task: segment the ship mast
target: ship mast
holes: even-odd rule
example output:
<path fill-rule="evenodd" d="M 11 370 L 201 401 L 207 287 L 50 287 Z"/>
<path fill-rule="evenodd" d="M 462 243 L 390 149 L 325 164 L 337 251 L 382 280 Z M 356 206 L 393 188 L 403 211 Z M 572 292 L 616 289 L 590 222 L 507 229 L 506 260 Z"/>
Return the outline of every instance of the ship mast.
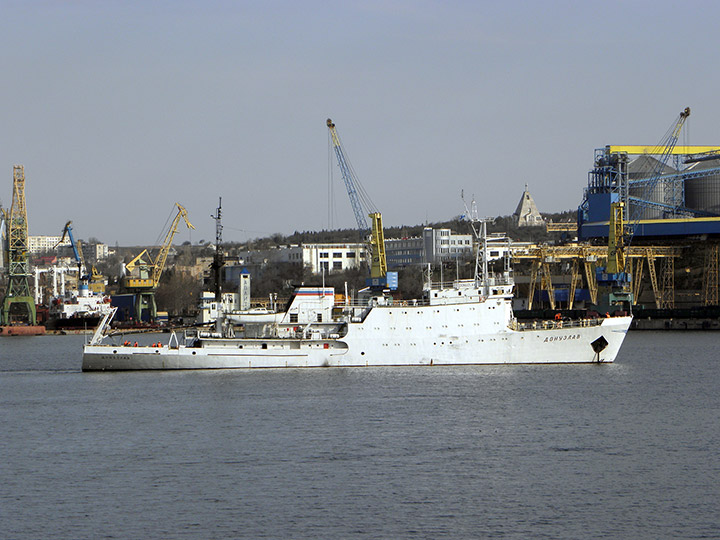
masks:
<path fill-rule="evenodd" d="M 476 202 L 473 197 L 470 210 L 464 200 L 464 191 L 461 191 L 461 198 L 465 206 L 465 213 L 464 217 L 469 221 L 475 237 L 478 243 L 478 248 L 476 251 L 476 256 L 474 278 L 476 288 L 483 287 L 483 293 L 486 298 L 489 294 L 489 276 L 488 261 L 487 238 L 487 229 L 486 225 L 488 221 L 494 221 L 490 218 L 486 218 L 482 219 L 478 218 L 478 214 Z M 479 223 L 479 231 L 477 226 Z"/>
<path fill-rule="evenodd" d="M 482 256 L 482 285 L 484 290 L 483 293 L 485 297 L 489 296 L 489 280 L 488 261 L 487 238 L 487 227 L 486 227 L 488 219 L 484 219 L 480 221 L 481 225 Z"/>
<path fill-rule="evenodd" d="M 216 302 L 221 303 L 222 301 L 221 274 L 221 270 L 224 265 L 224 258 L 222 250 L 222 227 L 221 219 L 222 207 L 222 199 L 220 196 L 219 200 L 219 204 L 216 210 L 216 214 L 211 216 L 216 222 L 216 236 L 215 245 L 216 249 L 212 266 L 214 278 L 214 289 Z"/>
<path fill-rule="evenodd" d="M 216 214 L 211 216 L 216 222 L 216 228 L 215 253 L 213 262 L 211 266 L 213 271 L 214 279 L 214 287 L 215 299 L 217 307 L 216 332 L 222 332 L 222 328 L 224 316 L 221 281 L 221 270 L 224 265 L 224 258 L 222 248 L 222 224 L 221 220 L 222 210 L 222 199 L 220 196 L 218 206 L 216 210 Z"/>

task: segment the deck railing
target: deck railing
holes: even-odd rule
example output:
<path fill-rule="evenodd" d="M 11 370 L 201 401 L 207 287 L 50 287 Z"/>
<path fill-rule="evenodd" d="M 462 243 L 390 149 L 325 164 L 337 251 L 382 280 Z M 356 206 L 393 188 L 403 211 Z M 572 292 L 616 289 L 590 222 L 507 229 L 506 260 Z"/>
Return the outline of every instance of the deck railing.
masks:
<path fill-rule="evenodd" d="M 520 322 L 516 319 L 513 319 L 508 326 L 513 330 L 519 331 L 548 329 L 573 328 L 589 327 L 602 325 L 602 318 L 595 318 L 593 319 L 561 320 L 531 320 Z"/>

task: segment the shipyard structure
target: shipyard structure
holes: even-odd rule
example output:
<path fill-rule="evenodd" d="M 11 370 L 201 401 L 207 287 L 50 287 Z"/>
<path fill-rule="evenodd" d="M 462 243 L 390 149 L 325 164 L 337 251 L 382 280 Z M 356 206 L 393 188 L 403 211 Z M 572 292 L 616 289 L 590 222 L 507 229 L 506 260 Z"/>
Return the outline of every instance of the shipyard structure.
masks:
<path fill-rule="evenodd" d="M 635 303 L 639 304 L 639 294 L 644 273 L 652 284 L 657 309 L 676 309 L 676 280 L 682 280 L 691 285 L 696 284 L 695 291 L 684 291 L 683 305 L 688 306 L 718 306 L 718 257 L 720 241 L 720 146 L 705 146 L 678 144 L 683 126 L 690 114 L 690 107 L 681 112 L 659 144 L 653 146 L 631 145 L 608 145 L 596 150 L 582 202 L 578 210 L 578 240 L 593 244 L 608 243 L 613 235 L 613 214 L 619 209 L 623 227 L 619 239 L 624 245 L 647 251 L 647 273 L 644 272 L 644 257 L 637 256 L 628 266 L 635 293 Z M 676 268 L 676 261 L 682 262 L 682 268 Z M 656 268 L 655 259 L 662 258 Z"/>
<path fill-rule="evenodd" d="M 720 235 L 720 147 L 702 146 L 675 146 L 668 154 L 669 160 L 663 160 L 663 147 L 627 146 L 608 146 L 595 151 L 595 158 L 578 216 L 578 230 L 581 241 L 608 237 L 608 224 L 611 203 L 620 201 L 625 203 L 625 219 L 628 224 L 632 224 L 634 238 L 684 237 L 698 235 Z"/>
<path fill-rule="evenodd" d="M 624 208 L 624 220 L 628 228 L 627 233 L 635 239 L 708 235 L 720 235 L 720 146 L 694 146 L 677 144 L 681 129 L 690 114 L 690 108 L 686 108 L 680 115 L 663 140 L 657 146 L 611 145 L 595 150 L 594 164 L 589 173 L 588 183 L 578 214 L 578 230 L 581 241 L 607 237 L 612 203 L 621 202 Z"/>

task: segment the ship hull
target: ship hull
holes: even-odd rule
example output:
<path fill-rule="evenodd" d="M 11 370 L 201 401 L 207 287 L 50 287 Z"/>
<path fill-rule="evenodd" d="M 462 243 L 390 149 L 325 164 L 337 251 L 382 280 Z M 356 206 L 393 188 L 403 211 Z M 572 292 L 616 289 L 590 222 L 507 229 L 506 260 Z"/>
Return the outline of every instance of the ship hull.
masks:
<path fill-rule="evenodd" d="M 439 329 L 427 327 L 425 332 L 414 331 L 413 327 L 396 324 L 380 332 L 367 321 L 361 325 L 350 325 L 346 336 L 333 339 L 294 339 L 290 338 L 246 339 L 206 339 L 199 345 L 190 347 L 183 345 L 152 347 L 115 346 L 105 344 L 85 345 L 83 356 L 82 371 L 131 370 L 225 369 L 343 367 L 521 364 L 586 363 L 608 363 L 614 361 L 631 323 L 632 317 L 613 317 L 596 324 L 565 326 L 551 324 L 549 328 L 514 330 L 508 327 L 497 330 L 479 328 L 475 331 L 459 332 L 449 324 L 441 324 Z M 411 317 L 423 318 L 419 311 L 411 312 Z M 466 321 L 461 327 L 469 326 Z"/>
<path fill-rule="evenodd" d="M 23 326 L 19 325 L 17 326 L 0 326 L 0 336 L 36 336 L 45 334 L 45 326 L 33 325 Z"/>
<path fill-rule="evenodd" d="M 46 324 L 46 328 L 49 330 L 91 330 L 95 328 L 101 320 L 102 316 L 91 316 L 87 317 L 53 318 L 49 319 Z"/>

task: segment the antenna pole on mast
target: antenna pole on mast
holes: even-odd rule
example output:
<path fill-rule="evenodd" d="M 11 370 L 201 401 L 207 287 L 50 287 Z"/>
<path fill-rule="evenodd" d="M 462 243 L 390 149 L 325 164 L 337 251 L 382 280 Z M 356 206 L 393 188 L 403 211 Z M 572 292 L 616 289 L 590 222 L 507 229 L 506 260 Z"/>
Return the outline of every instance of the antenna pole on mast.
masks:
<path fill-rule="evenodd" d="M 224 258 L 222 248 L 222 224 L 221 220 L 222 210 L 222 199 L 220 196 L 218 206 L 215 215 L 210 215 L 216 222 L 216 249 L 214 259 L 212 266 L 214 273 L 214 285 L 215 299 L 221 306 L 222 299 L 221 276 L 221 270 L 224 265 Z"/>

